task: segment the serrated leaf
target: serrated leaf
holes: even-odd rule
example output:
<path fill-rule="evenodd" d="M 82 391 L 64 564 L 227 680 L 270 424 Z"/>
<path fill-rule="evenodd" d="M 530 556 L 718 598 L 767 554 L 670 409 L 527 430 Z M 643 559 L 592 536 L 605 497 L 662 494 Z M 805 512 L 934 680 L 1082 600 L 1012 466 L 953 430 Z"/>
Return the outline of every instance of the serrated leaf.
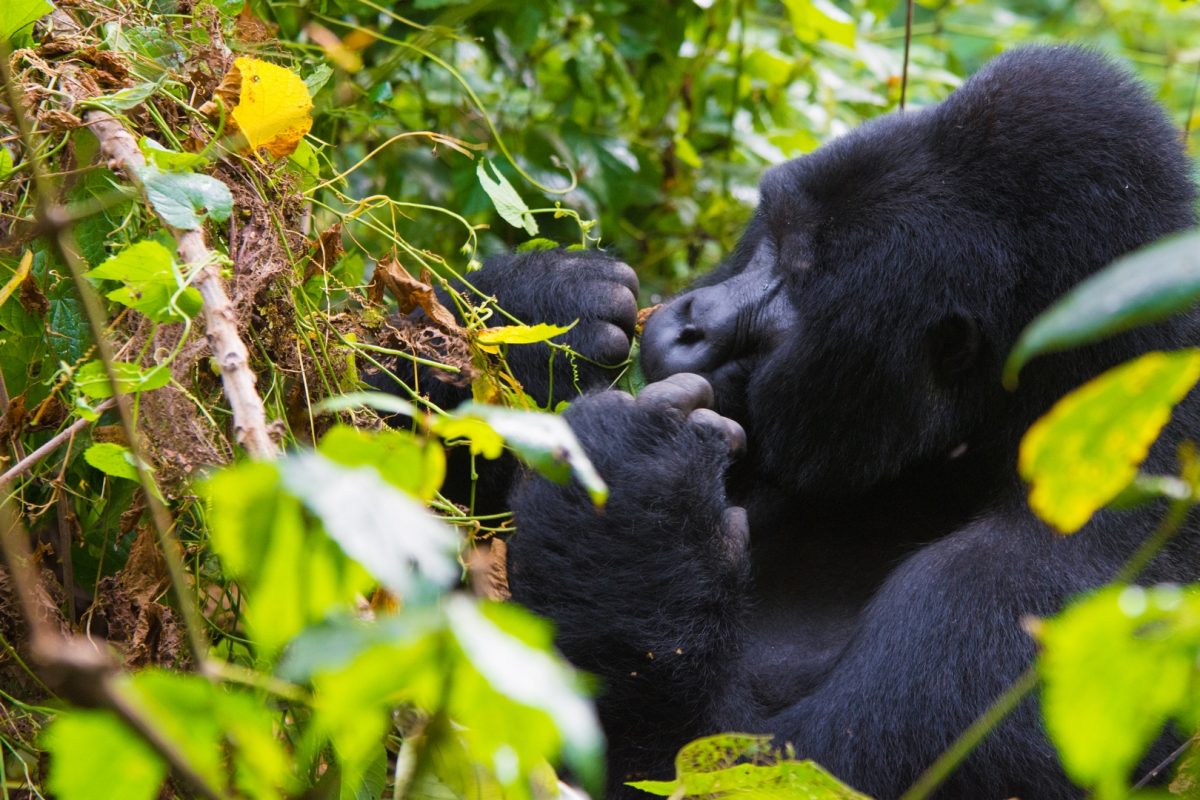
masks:
<path fill-rule="evenodd" d="M 54 9 L 53 5 L 46 0 L 6 0 L 0 7 L 0 39 L 9 40 L 23 29 L 31 25 Z"/>
<path fill-rule="evenodd" d="M 529 235 L 534 236 L 539 232 L 538 225 L 528 207 L 504 175 L 486 160 L 480 160 L 476 170 L 479 182 L 488 195 L 500 216 L 513 227 L 524 228 Z M 489 175 L 489 171 L 496 176 Z"/>
<path fill-rule="evenodd" d="M 488 328 L 478 331 L 474 337 L 475 343 L 482 349 L 488 352 L 499 352 L 499 344 L 529 344 L 547 341 L 570 330 L 574 325 L 561 326 L 544 323 L 540 323 L 531 326 L 522 324 Z"/>
<path fill-rule="evenodd" d="M 170 371 L 166 366 L 161 365 L 145 370 L 135 364 L 128 362 L 114 362 L 113 366 L 120 392 L 128 394 L 147 391 L 165 386 L 170 380 Z M 76 389 L 85 396 L 94 399 L 102 399 L 114 396 L 102 361 L 94 360 L 82 366 L 76 373 L 73 383 Z"/>
<path fill-rule="evenodd" d="M 1019 472 L 1031 485 L 1029 504 L 1041 518 L 1063 533 L 1072 533 L 1084 525 L 1094 512 L 1117 497 L 1134 479 L 1137 469 L 1170 416 L 1171 410 L 1200 379 L 1200 350 L 1192 349 L 1170 352 L 1152 352 L 1106 372 L 1063 398 L 1025 434 L 1020 447 Z"/>
<path fill-rule="evenodd" d="M 521 411 L 469 402 L 461 405 L 452 416 L 460 420 L 477 420 L 487 424 L 523 460 L 544 476 L 558 483 L 566 483 L 573 473 L 598 507 L 607 501 L 608 487 L 593 466 L 571 428 L 562 417 L 550 413 Z M 438 431 L 445 437 L 444 427 Z"/>
<path fill-rule="evenodd" d="M 47 786 L 59 800 L 154 800 L 167 774 L 167 766 L 154 750 L 120 721 L 115 715 L 101 711 L 71 710 L 60 714 L 42 734 L 41 743 L 49 753 L 50 768 Z"/>
<path fill-rule="evenodd" d="M 1096 791 L 1096 797 L 1125 797 L 1130 777 L 1169 719 L 1179 719 L 1188 731 L 1194 718 L 1197 699 L 1196 664 L 1200 649 L 1200 597 L 1194 587 L 1163 586 L 1147 589 L 1136 586 L 1110 586 L 1068 607 L 1058 617 L 1040 622 L 1037 631 L 1041 644 L 1038 667 L 1044 686 L 1041 699 L 1047 729 L 1072 780 Z"/>
<path fill-rule="evenodd" d="M 123 286 L 106 294 L 108 298 L 139 311 L 156 322 L 174 322 L 193 316 L 201 309 L 202 299 L 196 288 L 185 286 L 178 272 L 171 251 L 155 240 L 144 240 L 131 245 L 87 273 L 88 277 L 123 282 Z"/>
<path fill-rule="evenodd" d="M 148 200 L 155 211 L 168 225 L 179 230 L 194 230 L 200 228 L 205 219 L 222 221 L 228 218 L 233 209 L 233 198 L 228 187 L 219 180 L 210 176 L 187 172 L 165 172 L 152 165 L 137 170 Z"/>
<path fill-rule="evenodd" d="M 84 459 L 89 464 L 107 475 L 126 479 L 135 482 L 139 480 L 133 453 L 127 448 L 115 443 L 97 443 L 90 446 L 84 453 Z"/>
<path fill-rule="evenodd" d="M 1004 371 L 1004 383 L 1015 388 L 1020 369 L 1036 355 L 1064 350 L 1111 336 L 1137 326 L 1159 321 L 1194 306 L 1200 298 L 1200 231 L 1190 231 L 1163 240 L 1121 258 L 1108 267 L 1078 285 L 1035 319 L 1022 333 L 1008 358 Z"/>

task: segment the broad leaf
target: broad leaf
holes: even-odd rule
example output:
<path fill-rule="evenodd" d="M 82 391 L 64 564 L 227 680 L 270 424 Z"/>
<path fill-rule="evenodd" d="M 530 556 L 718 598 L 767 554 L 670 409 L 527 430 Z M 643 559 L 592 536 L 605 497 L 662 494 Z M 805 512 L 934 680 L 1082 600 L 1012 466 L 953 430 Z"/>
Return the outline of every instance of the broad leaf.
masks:
<path fill-rule="evenodd" d="M 118 113 L 132 109 L 143 103 L 161 87 L 161 82 L 145 82 L 128 88 L 122 89 L 112 94 L 94 97 L 80 102 L 81 106 L 97 107 L 113 113 Z"/>
<path fill-rule="evenodd" d="M 169 383 L 171 375 L 167 367 L 161 365 L 145 370 L 135 364 L 127 362 L 114 362 L 112 366 L 116 375 L 118 388 L 122 393 L 130 394 L 157 389 Z M 94 360 L 83 365 L 75 374 L 74 386 L 83 395 L 92 399 L 104 399 L 114 395 L 102 361 Z"/>
<path fill-rule="evenodd" d="M 43 733 L 40 741 L 50 755 L 50 768 L 47 786 L 59 800 L 154 800 L 167 774 L 167 766 L 154 750 L 110 712 L 72 710 L 60 714 Z"/>
<path fill-rule="evenodd" d="M 156 322 L 173 322 L 194 316 L 202 307 L 202 298 L 196 288 L 185 286 L 178 272 L 171 251 L 157 241 L 143 240 L 126 248 L 87 273 L 88 277 L 119 281 L 124 285 L 106 294 L 108 298 L 141 312 Z"/>
<path fill-rule="evenodd" d="M 1200 377 L 1200 350 L 1191 349 L 1172 352 L 1153 352 L 1106 372 L 1063 398 L 1025 434 L 1020 447 L 1019 468 L 1021 476 L 1032 484 L 1029 501 L 1036 514 L 1063 533 L 1072 533 L 1084 525 L 1096 510 L 1113 500 L 1134 480 L 1137 468 L 1169 418 L 1173 406 L 1183 398 Z"/>
<path fill-rule="evenodd" d="M 133 454 L 127 447 L 114 443 L 97 443 L 90 446 L 84 453 L 84 458 L 87 463 L 106 474 L 136 482 L 139 480 Z"/>
<path fill-rule="evenodd" d="M 142 182 L 147 198 L 157 214 L 170 226 L 179 230 L 192 230 L 200 228 L 205 218 L 220 221 L 227 219 L 232 211 L 233 199 L 228 187 L 219 180 L 210 176 L 187 172 L 165 172 L 152 165 L 137 170 L 138 177 Z"/>
<path fill-rule="evenodd" d="M 1059 351 L 1105 338 L 1137 326 L 1158 321 L 1192 307 L 1200 298 L 1200 231 L 1191 231 L 1166 239 L 1124 257 L 1077 286 L 1037 318 L 1024 330 L 1009 357 L 1004 370 L 1006 386 L 1015 386 L 1020 368 L 1036 355 Z"/>
<path fill-rule="evenodd" d="M 187 171 L 202 168 L 209 163 L 209 158 L 199 153 L 180 152 L 168 149 L 154 140 L 144 136 L 138 142 L 139 148 L 149 163 L 164 171 Z"/>
<path fill-rule="evenodd" d="M 530 326 L 522 324 L 488 328 L 479 331 L 475 336 L 475 342 L 480 348 L 489 352 L 498 352 L 500 344 L 529 344 L 547 341 L 569 331 L 574 325 L 560 326 L 545 323 L 541 323 Z"/>
<path fill-rule="evenodd" d="M 539 412 L 520 411 L 475 403 L 465 403 L 456 410 L 454 417 L 460 420 L 476 420 L 486 423 L 520 457 L 540 473 L 558 483 L 565 483 L 573 473 L 596 505 L 603 505 L 607 501 L 608 488 L 588 458 L 574 433 L 564 419 L 557 415 Z M 438 428 L 439 432 L 446 436 L 447 427 Z"/>
<path fill-rule="evenodd" d="M 538 225 L 528 207 L 505 176 L 486 160 L 480 160 L 476 170 L 479 182 L 492 201 L 499 215 L 513 227 L 524 228 L 529 235 L 534 236 L 539 232 Z M 489 175 L 489 171 L 496 176 Z"/>
<path fill-rule="evenodd" d="M 52 4 L 46 0 L 6 0 L 0 6 L 0 40 L 9 40 L 24 28 L 30 26 L 43 16 L 54 10 Z"/>
<path fill-rule="evenodd" d="M 1196 663 L 1200 650 L 1200 596 L 1194 588 L 1112 586 L 1072 605 L 1055 618 L 1041 622 L 1037 631 L 1043 647 L 1037 664 L 1044 683 L 1042 706 L 1047 729 L 1072 780 L 1097 791 L 1097 797 L 1122 797 L 1135 768 L 1169 719 L 1179 719 L 1187 725 L 1194 724 L 1198 695 Z"/>

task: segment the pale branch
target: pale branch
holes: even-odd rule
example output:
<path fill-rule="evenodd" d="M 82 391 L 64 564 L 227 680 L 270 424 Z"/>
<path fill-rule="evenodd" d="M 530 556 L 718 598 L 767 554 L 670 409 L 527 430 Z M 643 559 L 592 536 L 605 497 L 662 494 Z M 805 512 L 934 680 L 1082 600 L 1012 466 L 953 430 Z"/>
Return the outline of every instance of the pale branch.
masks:
<path fill-rule="evenodd" d="M 233 415 L 235 440 L 254 458 L 269 459 L 277 455 L 277 446 L 270 434 L 263 402 L 257 391 L 256 378 L 249 365 L 248 351 L 238 332 L 234 308 L 225 290 L 214 255 L 205 245 L 203 230 L 179 230 L 167 225 L 177 240 L 178 252 L 182 260 L 194 273 L 192 283 L 202 296 L 207 340 L 213 356 L 220 369 L 225 393 Z M 119 120 L 103 110 L 91 108 L 83 112 L 82 119 L 99 141 L 102 153 L 111 168 L 124 174 L 141 188 L 137 171 L 147 165 L 134 137 Z M 87 99 L 89 92 L 72 71 L 63 74 L 65 88 L 76 101 Z"/>
<path fill-rule="evenodd" d="M 27 472 L 45 457 L 56 449 L 65 441 L 92 422 L 85 418 L 80 418 L 23 458 L 2 474 L 0 474 L 0 490 L 11 481 Z M 116 403 L 111 398 L 100 403 L 94 410 L 98 414 L 112 407 Z"/>

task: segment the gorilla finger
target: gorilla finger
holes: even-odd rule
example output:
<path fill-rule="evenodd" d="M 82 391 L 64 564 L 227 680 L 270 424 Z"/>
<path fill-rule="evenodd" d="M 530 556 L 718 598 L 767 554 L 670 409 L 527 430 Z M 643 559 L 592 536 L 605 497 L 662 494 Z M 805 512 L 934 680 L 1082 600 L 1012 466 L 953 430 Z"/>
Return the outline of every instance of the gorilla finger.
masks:
<path fill-rule="evenodd" d="M 588 272 L 596 277 L 615 282 L 629 289 L 635 297 L 638 293 L 640 284 L 636 273 L 633 268 L 621 261 L 606 258 L 602 260 L 588 260 L 580 262 Z"/>
<path fill-rule="evenodd" d="M 735 456 L 741 455 L 745 451 L 747 440 L 745 430 L 738 422 L 723 416 L 708 408 L 698 408 L 688 415 L 688 422 L 697 427 L 715 432 L 724 438 L 728 445 L 731 454 Z"/>
<path fill-rule="evenodd" d="M 725 509 L 722 513 L 719 525 L 719 532 L 723 548 L 730 561 L 735 563 L 744 559 L 748 550 L 750 539 L 750 529 L 747 512 L 744 507 L 734 506 Z"/>
<path fill-rule="evenodd" d="M 590 322 L 582 324 L 576 340 L 578 344 L 577 348 L 584 356 L 595 361 L 602 366 L 616 366 L 628 358 L 631 346 L 631 336 L 614 324 L 607 322 Z"/>
<path fill-rule="evenodd" d="M 599 313 L 602 318 L 614 324 L 625 332 L 629 337 L 633 336 L 637 320 L 638 305 L 635 293 L 627 290 L 624 285 L 612 285 Z"/>
<path fill-rule="evenodd" d="M 707 380 L 699 375 L 691 373 L 677 373 L 645 387 L 636 398 L 639 404 L 647 408 L 664 410 L 672 408 L 682 411 L 685 415 L 700 407 L 710 407 L 714 401 L 713 389 Z"/>

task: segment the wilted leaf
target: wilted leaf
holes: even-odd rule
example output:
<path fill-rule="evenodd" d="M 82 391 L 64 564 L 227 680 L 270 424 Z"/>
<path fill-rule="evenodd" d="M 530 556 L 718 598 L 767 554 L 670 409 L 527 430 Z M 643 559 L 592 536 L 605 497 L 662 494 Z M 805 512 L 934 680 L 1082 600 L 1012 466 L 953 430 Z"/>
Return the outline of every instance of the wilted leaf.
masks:
<path fill-rule="evenodd" d="M 865 796 L 844 785 L 814 762 L 779 758 L 772 748 L 770 736 L 728 733 L 698 739 L 685 745 L 678 753 L 675 762 L 677 776 L 674 781 L 638 781 L 627 784 L 654 795 L 680 797 L 756 798 L 760 800 L 804 798 L 808 800 L 869 800 Z"/>
<path fill-rule="evenodd" d="M 10 39 L 23 29 L 31 25 L 43 16 L 53 11 L 53 5 L 46 0 L 6 0 L 0 7 L 0 40 L 6 40 Z"/>
<path fill-rule="evenodd" d="M 377 302 L 381 300 L 384 289 L 392 293 L 396 300 L 400 314 L 407 314 L 419 307 L 433 321 L 448 331 L 457 332 L 461 330 L 453 313 L 440 303 L 431 284 L 431 277 L 428 269 L 423 269 L 420 280 L 414 279 L 392 255 L 379 260 L 376 264 L 371 284 L 371 298 Z"/>
<path fill-rule="evenodd" d="M 479 182 L 492 201 L 499 215 L 512 226 L 525 229 L 529 235 L 534 236 L 539 232 L 538 225 L 528 207 L 505 176 L 487 161 L 481 160 L 477 166 L 477 174 Z M 496 177 L 489 175 L 489 169 Z"/>
<path fill-rule="evenodd" d="M 1015 386 L 1020 368 L 1036 355 L 1053 352 L 1096 341 L 1140 325 L 1155 322 L 1192 307 L 1200 297 L 1200 231 L 1191 231 L 1163 240 L 1124 257 L 1080 284 L 1040 315 L 1023 331 L 1005 366 L 1005 385 Z"/>
<path fill-rule="evenodd" d="M 114 443 L 97 443 L 90 446 L 84 453 L 84 458 L 87 463 L 108 475 L 123 478 L 135 482 L 139 480 L 133 454 L 127 447 Z"/>
<path fill-rule="evenodd" d="M 1183 398 L 1200 377 L 1200 350 L 1192 349 L 1173 352 L 1153 352 L 1106 372 L 1063 398 L 1025 434 L 1020 447 L 1019 472 L 1032 485 L 1028 502 L 1038 515 L 1061 532 L 1070 534 L 1084 525 L 1096 510 L 1113 500 L 1129 485 L 1176 403 Z"/>
<path fill-rule="evenodd" d="M 1174 718 L 1193 725 L 1197 698 L 1196 665 L 1200 647 L 1200 597 L 1194 588 L 1111 586 L 1067 608 L 1058 617 L 1042 622 L 1037 632 L 1043 646 L 1037 665 L 1043 681 L 1042 706 L 1048 732 L 1057 747 L 1067 773 L 1080 785 L 1098 790 L 1097 797 L 1123 797 L 1131 774 L 1167 721 Z"/>
<path fill-rule="evenodd" d="M 170 372 L 168 368 L 160 365 L 147 370 L 141 369 L 138 365 L 127 362 L 114 362 L 113 366 L 119 390 L 126 394 L 148 391 L 165 386 L 170 380 Z M 92 399 L 102 399 L 114 396 L 102 361 L 94 360 L 83 365 L 75 374 L 74 385 L 79 392 Z"/>
<path fill-rule="evenodd" d="M 167 774 L 166 764 L 151 747 L 124 725 L 115 715 L 100 711 L 71 710 L 62 713 L 49 724 L 40 741 L 50 755 L 50 769 L 47 786 L 59 800 L 154 800 Z"/>
<path fill-rule="evenodd" d="M 565 483 L 573 473 L 597 506 L 607 501 L 608 488 L 592 464 L 566 421 L 561 416 L 540 412 L 520 411 L 475 403 L 465 403 L 456 410 L 453 417 L 462 420 L 478 420 L 484 422 L 500 436 L 515 453 L 542 474 L 556 482 Z M 447 423 L 439 422 L 437 430 L 445 436 Z"/>
<path fill-rule="evenodd" d="M 123 282 L 123 286 L 106 294 L 108 298 L 139 311 L 154 321 L 161 322 L 179 321 L 194 315 L 202 308 L 202 298 L 194 287 L 185 287 L 176 267 L 172 252 L 155 240 L 143 240 L 126 248 L 86 274 L 90 277 Z"/>
<path fill-rule="evenodd" d="M 540 323 L 532 326 L 522 324 L 488 328 L 479 331 L 475 336 L 475 342 L 483 350 L 494 353 L 499 352 L 499 344 L 528 344 L 546 341 L 569 331 L 574 325 L 560 326 L 544 323 Z"/>
<path fill-rule="evenodd" d="M 169 226 L 181 230 L 192 230 L 200 228 L 205 219 L 222 221 L 228 218 L 233 208 L 233 199 L 229 189 L 224 183 L 214 177 L 188 172 L 165 172 L 152 165 L 136 170 L 148 199 L 155 211 Z"/>
<path fill-rule="evenodd" d="M 293 152 L 312 126 L 312 102 L 308 87 L 298 75 L 283 67 L 254 58 L 238 57 L 215 92 L 230 110 L 227 126 L 231 132 L 241 131 L 253 152 L 263 149 L 276 158 L 286 157 Z M 217 110 L 207 103 L 201 110 L 211 114 Z"/>

